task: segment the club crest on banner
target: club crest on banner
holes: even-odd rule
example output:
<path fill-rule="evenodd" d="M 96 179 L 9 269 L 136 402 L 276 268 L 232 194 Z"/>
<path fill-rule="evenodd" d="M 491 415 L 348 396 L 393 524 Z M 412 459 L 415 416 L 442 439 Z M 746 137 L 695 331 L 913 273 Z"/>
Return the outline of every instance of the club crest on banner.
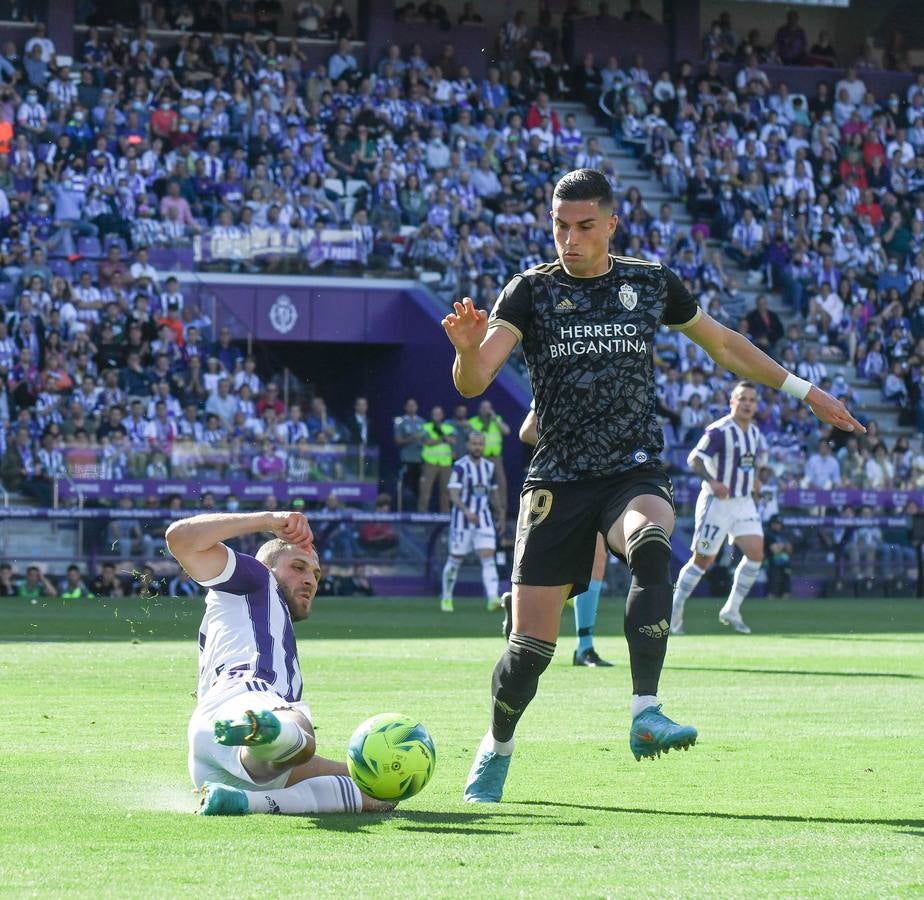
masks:
<path fill-rule="evenodd" d="M 620 287 L 618 293 L 618 297 L 623 306 L 628 310 L 632 310 L 637 306 L 638 298 L 637 292 L 629 285 L 624 282 Z"/>
<path fill-rule="evenodd" d="M 291 298 L 287 295 L 281 294 L 276 299 L 270 308 L 269 313 L 269 320 L 274 329 L 281 334 L 285 334 L 291 331 L 294 327 L 298 319 L 298 312 Z"/>

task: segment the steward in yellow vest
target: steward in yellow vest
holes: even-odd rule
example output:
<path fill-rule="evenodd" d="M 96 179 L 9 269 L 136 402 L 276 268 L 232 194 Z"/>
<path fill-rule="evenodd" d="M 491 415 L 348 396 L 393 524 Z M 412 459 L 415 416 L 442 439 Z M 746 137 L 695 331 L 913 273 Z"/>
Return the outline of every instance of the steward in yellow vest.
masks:
<path fill-rule="evenodd" d="M 431 419 L 423 425 L 424 441 L 421 453 L 423 463 L 418 492 L 418 512 L 429 512 L 431 494 L 435 483 L 439 484 L 439 512 L 449 512 L 450 502 L 448 487 L 453 461 L 453 450 L 455 431 L 454 426 L 446 421 L 442 406 L 435 406 L 431 411 Z"/>

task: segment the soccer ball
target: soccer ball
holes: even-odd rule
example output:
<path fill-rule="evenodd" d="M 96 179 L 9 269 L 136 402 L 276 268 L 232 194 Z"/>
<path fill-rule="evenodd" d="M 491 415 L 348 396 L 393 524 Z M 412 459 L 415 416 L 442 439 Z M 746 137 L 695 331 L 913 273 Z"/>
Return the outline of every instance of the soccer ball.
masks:
<path fill-rule="evenodd" d="M 424 726 L 414 719 L 394 713 L 384 713 L 372 717 L 361 724 L 351 737 L 348 748 L 348 768 L 350 776 L 359 788 L 371 797 L 381 800 L 403 800 L 417 794 L 428 782 L 435 768 L 436 756 L 433 740 Z"/>

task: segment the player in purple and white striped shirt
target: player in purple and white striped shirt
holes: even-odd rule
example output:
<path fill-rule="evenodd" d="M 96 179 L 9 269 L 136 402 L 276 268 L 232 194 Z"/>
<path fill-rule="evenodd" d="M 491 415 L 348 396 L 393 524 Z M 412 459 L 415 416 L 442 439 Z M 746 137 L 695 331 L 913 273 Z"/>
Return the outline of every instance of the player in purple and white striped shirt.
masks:
<path fill-rule="evenodd" d="M 487 609 L 492 612 L 502 606 L 498 593 L 498 577 L 495 559 L 496 537 L 495 521 L 499 518 L 499 491 L 493 462 L 484 457 L 485 435 L 473 430 L 466 441 L 467 453 L 454 463 L 448 485 L 451 509 L 447 559 L 442 574 L 441 611 L 453 612 L 453 591 L 460 567 L 467 556 L 474 551 L 480 559 Z"/>
<path fill-rule="evenodd" d="M 206 608 L 199 633 L 199 661 L 198 704 L 188 726 L 190 775 L 201 796 L 200 814 L 359 812 L 393 808 L 363 795 L 349 777 L 346 765 L 316 756 L 310 708 L 303 698 L 293 623 L 308 617 L 321 573 L 309 523 L 300 512 L 263 512 L 251 514 L 203 514 L 174 522 L 166 533 L 167 547 L 191 577 L 207 589 Z M 254 557 L 232 550 L 222 542 L 245 535 L 270 531 L 276 536 L 262 545 Z"/>
<path fill-rule="evenodd" d="M 730 401 L 731 413 L 710 425 L 688 457 L 688 464 L 703 480 L 695 511 L 695 530 L 692 544 L 693 556 L 680 571 L 674 592 L 671 627 L 672 634 L 683 634 L 684 604 L 720 551 L 725 537 L 738 546 L 743 555 L 736 569 L 730 595 L 719 613 L 719 620 L 740 633 L 751 633 L 741 616 L 741 606 L 760 570 L 763 558 L 763 527 L 753 498 L 759 489 L 756 471 L 767 462 L 767 444 L 754 421 L 757 405 L 757 393 L 754 383 L 741 381 L 733 389 Z"/>

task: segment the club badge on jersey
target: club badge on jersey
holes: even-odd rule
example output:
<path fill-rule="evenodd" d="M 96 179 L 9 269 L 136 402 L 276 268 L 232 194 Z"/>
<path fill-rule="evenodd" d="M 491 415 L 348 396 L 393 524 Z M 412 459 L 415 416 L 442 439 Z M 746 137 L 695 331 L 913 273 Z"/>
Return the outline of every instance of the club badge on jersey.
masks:
<path fill-rule="evenodd" d="M 623 306 L 631 312 L 637 305 L 638 301 L 638 293 L 628 284 L 623 282 L 618 291 L 618 297 Z"/>

